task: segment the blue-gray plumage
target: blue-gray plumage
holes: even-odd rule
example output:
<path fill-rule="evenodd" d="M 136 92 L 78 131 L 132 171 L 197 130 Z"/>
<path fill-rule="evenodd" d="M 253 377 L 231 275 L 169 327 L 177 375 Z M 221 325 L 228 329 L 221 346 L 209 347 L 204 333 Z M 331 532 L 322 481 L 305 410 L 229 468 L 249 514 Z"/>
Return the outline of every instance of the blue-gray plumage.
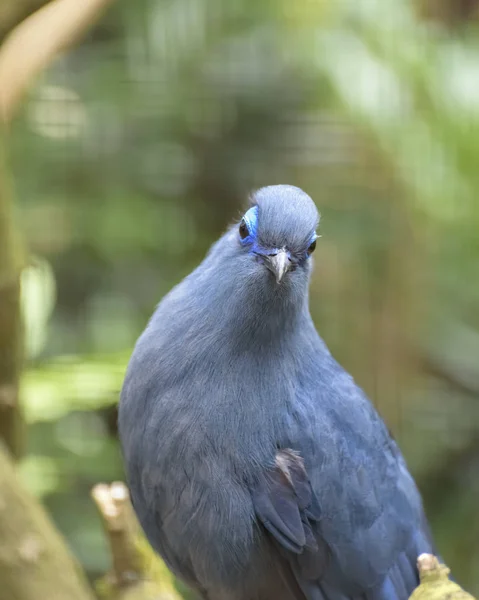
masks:
<path fill-rule="evenodd" d="M 200 265 L 163 299 L 136 345 L 123 386 L 119 412 L 119 429 L 133 505 L 149 540 L 176 575 L 210 600 L 405 600 L 417 584 L 416 557 L 433 549 L 419 493 L 399 450 L 373 406 L 351 377 L 337 364 L 316 331 L 308 309 L 308 287 L 319 216 L 312 199 L 297 187 L 281 185 L 257 190 L 243 219 L 224 234 Z"/>

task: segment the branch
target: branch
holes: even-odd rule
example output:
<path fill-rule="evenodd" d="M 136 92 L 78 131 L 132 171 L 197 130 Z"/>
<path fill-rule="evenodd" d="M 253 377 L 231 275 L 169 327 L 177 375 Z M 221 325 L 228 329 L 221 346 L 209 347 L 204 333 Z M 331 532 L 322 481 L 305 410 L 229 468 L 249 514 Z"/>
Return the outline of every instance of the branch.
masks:
<path fill-rule="evenodd" d="M 130 501 L 127 488 L 122 482 L 116 482 L 110 485 L 102 484 L 96 485 L 92 491 L 92 496 L 99 510 L 108 538 L 112 556 L 112 571 L 104 579 L 99 582 L 99 591 L 102 597 L 114 600 L 149 600 L 153 598 L 157 600 L 181 600 L 181 596 L 176 590 L 174 584 L 174 578 L 160 558 L 156 556 L 144 537 L 133 511 Z"/>
<path fill-rule="evenodd" d="M 24 20 L 27 16 L 44 4 L 46 4 L 47 0 L 2 0 L 0 3 L 0 41 L 20 22 Z"/>
<path fill-rule="evenodd" d="M 121 587 L 129 584 L 140 577 L 141 566 L 138 554 L 135 547 L 135 537 L 137 533 L 137 527 L 130 509 L 130 505 L 127 488 L 121 483 L 114 483 L 110 486 L 101 483 L 92 489 L 92 496 L 101 514 L 108 537 L 112 556 L 113 568 L 112 575 L 115 585 Z"/>
<path fill-rule="evenodd" d="M 73 600 L 93 600 L 92 594 L 75 561 L 68 550 L 64 541 L 52 525 L 41 505 L 29 495 L 18 480 L 11 462 L 5 450 L 0 447 L 0 579 L 2 587 L 1 594 L 2 598 L 21 600 L 30 600 L 62 598 Z"/>
<path fill-rule="evenodd" d="M 414 591 L 410 597 L 410 600 L 448 600 L 452 598 L 456 600 L 475 600 L 473 596 L 464 591 L 460 586 L 449 579 L 450 570 L 433 555 L 424 553 L 418 557 L 417 564 L 420 577 L 420 584 Z"/>
<path fill-rule="evenodd" d="M 49 65 L 56 56 L 77 41 L 98 18 L 102 12 L 113 0 L 52 0 L 16 27 L 7 38 L 0 49 L 0 119 L 6 123 L 10 122 L 26 91 L 38 74 Z"/>

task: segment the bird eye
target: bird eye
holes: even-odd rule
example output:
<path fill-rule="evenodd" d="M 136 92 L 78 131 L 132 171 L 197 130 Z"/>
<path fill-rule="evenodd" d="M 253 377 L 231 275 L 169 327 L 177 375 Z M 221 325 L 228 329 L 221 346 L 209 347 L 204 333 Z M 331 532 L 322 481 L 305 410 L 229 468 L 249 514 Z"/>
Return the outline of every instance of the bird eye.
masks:
<path fill-rule="evenodd" d="M 316 240 L 314 240 L 310 245 L 308 248 L 308 255 L 311 255 L 314 251 L 316 247 Z"/>
<path fill-rule="evenodd" d="M 243 219 L 240 224 L 239 227 L 239 234 L 241 239 L 244 239 L 249 236 L 249 232 L 248 228 L 244 219 Z"/>

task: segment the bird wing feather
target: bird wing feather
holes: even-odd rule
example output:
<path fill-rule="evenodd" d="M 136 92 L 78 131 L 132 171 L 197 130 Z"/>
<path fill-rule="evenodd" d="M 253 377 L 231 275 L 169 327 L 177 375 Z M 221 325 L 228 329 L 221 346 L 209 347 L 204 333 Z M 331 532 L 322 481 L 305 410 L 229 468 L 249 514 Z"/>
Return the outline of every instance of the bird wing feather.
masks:
<path fill-rule="evenodd" d="M 291 449 L 277 451 L 274 467 L 265 472 L 252 491 L 253 501 L 257 518 L 272 538 L 279 568 L 288 573 L 288 577 L 294 579 L 297 585 L 294 597 L 298 600 L 347 600 L 361 596 L 365 600 L 405 600 L 418 582 L 417 571 L 415 565 L 417 554 L 416 547 L 429 542 L 426 535 L 424 540 L 413 540 L 410 546 L 398 555 L 396 561 L 379 581 L 369 589 L 350 591 L 324 577 L 331 560 L 331 549 L 320 533 L 320 524 L 322 515 L 317 496 L 313 490 L 301 456 Z"/>
<path fill-rule="evenodd" d="M 259 520 L 276 542 L 282 555 L 287 557 L 292 564 L 294 570 L 309 579 L 316 579 L 320 577 L 327 563 L 328 557 L 328 549 L 326 544 L 314 531 L 314 525 L 322 518 L 318 501 L 313 491 L 302 459 L 299 454 L 289 449 L 277 451 L 275 465 L 260 478 L 252 493 L 255 510 Z"/>

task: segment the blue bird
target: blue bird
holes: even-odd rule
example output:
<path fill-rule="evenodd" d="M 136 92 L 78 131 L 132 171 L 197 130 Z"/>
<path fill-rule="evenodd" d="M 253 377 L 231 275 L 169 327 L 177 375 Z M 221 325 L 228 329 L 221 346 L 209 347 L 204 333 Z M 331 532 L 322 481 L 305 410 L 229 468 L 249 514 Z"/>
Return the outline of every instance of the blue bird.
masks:
<path fill-rule="evenodd" d="M 336 362 L 315 329 L 308 307 L 308 290 L 319 220 L 318 211 L 310 197 L 296 186 L 277 185 L 255 191 L 246 214 L 215 243 L 204 261 L 163 299 L 137 343 L 127 370 L 119 406 L 119 431 L 133 505 L 149 541 L 173 572 L 206 600 L 406 600 L 418 583 L 416 561 L 419 554 L 433 551 L 433 544 L 417 487 L 394 440 L 365 394 Z"/>

